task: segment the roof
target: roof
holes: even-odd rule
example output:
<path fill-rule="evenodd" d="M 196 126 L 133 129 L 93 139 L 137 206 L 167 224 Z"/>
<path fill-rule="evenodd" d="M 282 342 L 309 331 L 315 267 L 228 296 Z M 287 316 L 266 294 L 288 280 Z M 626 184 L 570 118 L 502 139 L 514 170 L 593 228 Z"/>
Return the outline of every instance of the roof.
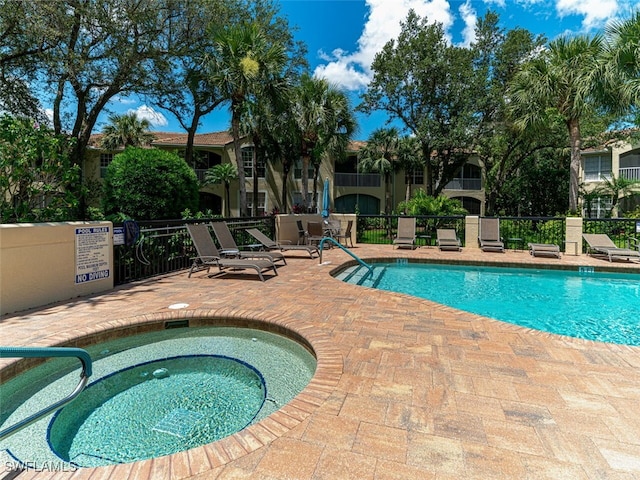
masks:
<path fill-rule="evenodd" d="M 225 146 L 233 141 L 232 135 L 226 131 L 196 134 L 194 138 L 194 146 L 198 147 Z M 168 132 L 151 132 L 155 138 L 152 142 L 152 146 L 186 146 L 188 136 L 187 133 Z M 100 144 L 103 134 L 99 133 L 90 135 L 89 147 L 100 148 Z"/>

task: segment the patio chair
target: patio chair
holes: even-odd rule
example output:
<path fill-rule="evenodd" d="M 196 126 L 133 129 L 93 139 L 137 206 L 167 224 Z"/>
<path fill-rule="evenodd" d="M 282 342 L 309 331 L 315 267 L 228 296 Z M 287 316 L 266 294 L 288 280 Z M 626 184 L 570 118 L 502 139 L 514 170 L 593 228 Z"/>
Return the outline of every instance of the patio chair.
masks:
<path fill-rule="evenodd" d="M 346 247 L 349 243 L 352 248 L 353 248 L 352 234 L 353 220 L 348 220 L 347 226 L 344 232 L 340 232 L 334 235 L 334 237 L 338 242 L 343 243 L 343 240 Z"/>
<path fill-rule="evenodd" d="M 280 250 L 281 252 L 292 251 L 306 251 L 312 259 L 315 252 L 319 256 L 319 249 L 314 245 L 293 245 L 289 243 L 281 243 L 273 240 L 256 228 L 251 228 L 246 230 L 246 232 L 258 241 L 267 251 Z"/>
<path fill-rule="evenodd" d="M 461 243 L 454 229 L 437 229 L 436 232 L 437 237 L 436 240 L 436 244 L 440 250 L 450 250 L 461 251 Z"/>
<path fill-rule="evenodd" d="M 528 242 L 529 252 L 533 257 L 542 256 L 551 256 L 555 257 L 559 259 L 561 255 L 559 246 L 555 244 L 529 243 Z"/>
<path fill-rule="evenodd" d="M 304 229 L 303 224 L 301 220 L 296 220 L 297 227 L 298 231 L 298 244 L 308 244 L 308 232 Z"/>
<path fill-rule="evenodd" d="M 310 244 L 319 244 L 324 236 L 324 228 L 322 222 L 307 222 L 307 242 Z"/>
<path fill-rule="evenodd" d="M 228 258 L 222 257 L 215 244 L 206 224 L 187 224 L 186 227 L 196 249 L 198 256 L 193 258 L 193 262 L 188 277 L 190 278 L 194 272 L 207 269 L 207 274 L 211 267 L 217 266 L 222 273 L 228 270 L 237 270 L 252 269 L 256 271 L 260 279 L 264 281 L 263 271 L 273 270 L 274 274 L 278 275 L 275 265 L 269 259 L 250 259 Z"/>
<path fill-rule="evenodd" d="M 480 218 L 479 229 L 479 235 L 478 240 L 480 248 L 484 251 L 495 251 L 504 253 L 504 243 L 500 235 L 500 227 L 498 218 Z"/>
<path fill-rule="evenodd" d="M 286 265 L 286 260 L 283 254 L 279 252 L 262 252 L 244 251 L 240 250 L 226 222 L 212 222 L 211 226 L 221 248 L 220 252 L 223 256 L 241 258 L 264 258 L 268 259 L 273 263 L 279 261 Z"/>
<path fill-rule="evenodd" d="M 415 247 L 416 235 L 416 217 L 398 217 L 398 223 L 397 234 L 393 241 L 394 248 L 408 247 L 412 249 Z"/>
<path fill-rule="evenodd" d="M 611 263 L 614 259 L 639 260 L 640 262 L 640 252 L 627 248 L 620 248 L 612 241 L 608 235 L 604 234 L 584 234 L 582 235 L 588 246 L 587 251 L 587 255 L 595 256 L 596 255 L 602 255 L 607 257 Z"/>

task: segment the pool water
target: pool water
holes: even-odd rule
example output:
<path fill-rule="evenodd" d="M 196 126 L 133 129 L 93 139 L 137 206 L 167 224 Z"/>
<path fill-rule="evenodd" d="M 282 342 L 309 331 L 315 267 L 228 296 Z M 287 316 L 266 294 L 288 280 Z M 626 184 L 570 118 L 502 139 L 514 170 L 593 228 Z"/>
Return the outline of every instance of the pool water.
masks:
<path fill-rule="evenodd" d="M 156 331 L 126 337 L 86 347 L 93 361 L 93 374 L 84 392 L 69 405 L 0 441 L 0 463 L 7 465 L 27 465 L 33 469 L 62 468 L 72 471 L 78 468 L 124 463 L 186 450 L 232 434 L 263 419 L 289 402 L 306 387 L 315 373 L 317 360 L 303 345 L 284 336 L 256 329 L 229 327 L 188 327 Z M 77 359 L 54 359 L 0 384 L 0 426 L 6 427 L 67 396 L 78 384 L 80 368 Z"/>
<path fill-rule="evenodd" d="M 218 440 L 245 428 L 259 412 L 266 397 L 266 389 L 261 375 L 251 365 L 226 357 L 199 355 L 165 359 L 146 363 L 118 372 L 89 385 L 73 402 L 55 415 L 49 427 L 49 441 L 54 451 L 64 460 L 83 467 L 101 466 L 105 463 L 126 463 L 174 453 Z"/>
<path fill-rule="evenodd" d="M 525 269 L 452 265 L 434 265 L 410 263 L 400 264 L 374 264 L 373 275 L 366 275 L 362 267 L 352 267 L 339 275 L 343 280 L 385 290 L 412 295 L 473 313 L 522 326 L 557 334 L 604 342 L 632 345 L 640 345 L 640 275 L 598 272 L 582 273 L 578 271 Z"/>

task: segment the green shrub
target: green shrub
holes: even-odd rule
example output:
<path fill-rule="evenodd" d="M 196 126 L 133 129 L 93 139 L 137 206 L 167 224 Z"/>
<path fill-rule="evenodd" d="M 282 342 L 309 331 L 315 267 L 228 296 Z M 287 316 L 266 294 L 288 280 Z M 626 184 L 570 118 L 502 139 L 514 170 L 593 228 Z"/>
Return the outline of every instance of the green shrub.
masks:
<path fill-rule="evenodd" d="M 115 156 L 106 173 L 104 188 L 104 210 L 107 215 L 124 216 L 138 220 L 166 219 L 179 218 L 184 210 L 196 210 L 198 206 L 198 195 L 199 185 L 194 171 L 176 154 L 156 149 L 148 149 L 128 147 L 124 152 Z"/>

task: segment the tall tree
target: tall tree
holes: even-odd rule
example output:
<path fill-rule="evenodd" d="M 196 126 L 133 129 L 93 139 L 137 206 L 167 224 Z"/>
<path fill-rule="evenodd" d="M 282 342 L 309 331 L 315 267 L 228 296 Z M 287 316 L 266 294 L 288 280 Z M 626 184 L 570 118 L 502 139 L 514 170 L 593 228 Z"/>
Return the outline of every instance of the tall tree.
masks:
<path fill-rule="evenodd" d="M 293 94 L 293 118 L 300 142 L 298 151 L 302 159 L 302 199 L 305 210 L 309 210 L 308 197 L 309 190 L 308 183 L 308 170 L 310 165 L 314 165 L 314 178 L 312 208 L 316 206 L 318 167 L 325 155 L 329 155 L 336 159 L 345 153 L 349 141 L 358 127 L 348 97 L 325 79 L 315 78 L 305 73 L 301 78 Z"/>
<path fill-rule="evenodd" d="M 0 0 L 0 110 L 19 116 L 35 118 L 41 121 L 45 120 L 40 100 L 30 86 L 37 85 L 38 72 L 45 53 L 56 47 L 63 38 L 64 30 L 60 28 L 64 23 L 64 9 L 61 10 L 57 2 L 33 2 L 9 0 Z"/>
<path fill-rule="evenodd" d="M 146 97 L 148 102 L 172 113 L 180 125 L 187 133 L 187 140 L 185 150 L 185 161 L 195 168 L 194 145 L 195 135 L 204 117 L 215 110 L 225 99 L 211 81 L 210 75 L 203 66 L 213 50 L 213 40 L 218 30 L 238 20 L 231 18 L 245 12 L 240 0 L 213 1 L 209 0 L 190 0 L 186 2 L 178 2 L 173 5 L 177 14 L 171 24 L 169 58 L 161 58 L 153 64 L 150 74 L 150 87 Z"/>
<path fill-rule="evenodd" d="M 149 130 L 150 122 L 145 119 L 138 119 L 136 113 L 128 113 L 121 115 L 114 114 L 109 116 L 109 124 L 104 127 L 102 131 L 103 136 L 100 143 L 102 147 L 107 150 L 113 150 L 130 146 L 138 147 L 143 146 L 148 146 L 155 137 Z"/>
<path fill-rule="evenodd" d="M 214 53 L 209 62 L 209 73 L 212 81 L 219 89 L 224 99 L 228 101 L 231 114 L 231 130 L 233 138 L 234 150 L 238 169 L 240 197 L 240 216 L 247 216 L 247 204 L 246 185 L 241 147 L 241 118 L 245 102 L 257 92 L 261 82 L 269 82 L 274 75 L 280 75 L 279 67 L 283 62 L 286 54 L 282 45 L 278 43 L 270 43 L 259 23 L 254 21 L 250 23 L 242 23 L 228 26 L 216 36 Z"/>
<path fill-rule="evenodd" d="M 548 48 L 530 60 L 515 76 L 511 86 L 509 96 L 514 113 L 517 125 L 524 129 L 549 122 L 549 114 L 559 113 L 567 128 L 571 154 L 568 207 L 570 212 L 578 212 L 579 176 L 582 137 L 580 128 L 583 117 L 595 107 L 594 95 L 597 85 L 596 81 L 597 61 L 602 52 L 602 37 L 598 35 L 591 37 L 582 34 L 574 37 L 561 37 L 551 42 Z"/>
<path fill-rule="evenodd" d="M 372 64 L 373 78 L 358 108 L 367 114 L 375 110 L 384 110 L 394 119 L 401 121 L 409 132 L 420 142 L 426 175 L 425 180 L 428 194 L 438 194 L 466 161 L 476 133 L 478 118 L 476 114 L 477 89 L 471 50 L 450 45 L 445 35 L 442 25 L 419 17 L 414 11 L 410 11 L 398 37 L 388 42 L 376 56 Z"/>
<path fill-rule="evenodd" d="M 390 214 L 392 208 L 390 191 L 392 174 L 398 170 L 398 160 L 400 144 L 399 132 L 397 128 L 394 127 L 386 129 L 377 129 L 373 131 L 367 141 L 366 145 L 358 152 L 359 162 L 359 166 L 363 172 L 377 172 L 383 175 L 385 188 L 385 214 Z"/>
<path fill-rule="evenodd" d="M 609 110 L 622 115 L 631 113 L 632 117 L 638 117 L 638 107 L 640 100 L 640 10 L 637 10 L 632 16 L 627 19 L 610 23 L 605 29 L 604 44 L 598 63 L 599 69 L 597 79 L 601 88 L 599 92 Z"/>

